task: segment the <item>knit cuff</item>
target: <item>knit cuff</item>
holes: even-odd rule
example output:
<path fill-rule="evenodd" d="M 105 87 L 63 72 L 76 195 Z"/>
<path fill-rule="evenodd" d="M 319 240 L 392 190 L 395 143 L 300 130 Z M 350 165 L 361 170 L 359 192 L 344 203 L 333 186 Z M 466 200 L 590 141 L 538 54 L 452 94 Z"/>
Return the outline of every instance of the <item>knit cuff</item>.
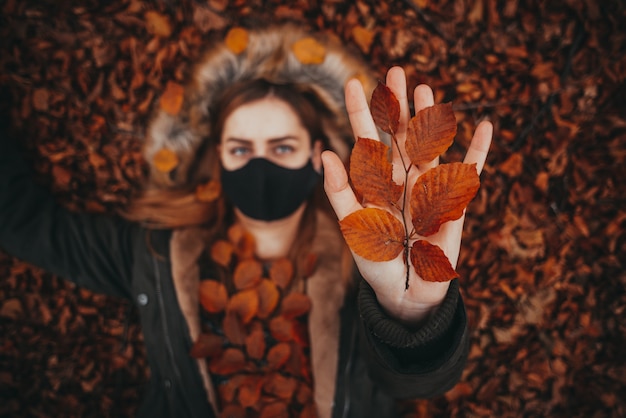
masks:
<path fill-rule="evenodd" d="M 423 347 L 441 339 L 448 333 L 453 323 L 459 300 L 459 284 L 457 278 L 451 282 L 447 293 L 442 303 L 420 328 L 416 330 L 412 330 L 386 314 L 378 302 L 372 288 L 365 280 L 361 280 L 359 295 L 359 307 L 361 316 L 367 329 L 381 342 L 391 347 L 403 349 L 408 348 L 418 348 Z"/>

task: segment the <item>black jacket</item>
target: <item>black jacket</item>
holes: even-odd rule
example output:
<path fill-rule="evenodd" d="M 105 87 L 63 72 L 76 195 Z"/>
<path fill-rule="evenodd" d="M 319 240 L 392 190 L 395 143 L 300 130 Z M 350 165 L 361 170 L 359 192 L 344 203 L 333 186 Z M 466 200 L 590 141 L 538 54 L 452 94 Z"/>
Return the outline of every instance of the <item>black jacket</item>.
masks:
<path fill-rule="evenodd" d="M 150 380 L 138 415 L 142 417 L 213 417 L 196 361 L 188 355 L 192 343 L 187 327 L 176 298 L 168 255 L 171 231 L 150 230 L 118 218 L 96 215 L 71 213 L 55 203 L 49 193 L 33 183 L 29 170 L 20 158 L 13 142 L 0 132 L 0 248 L 15 256 L 94 291 L 131 299 L 138 306 L 150 369 Z M 443 304 L 420 330 L 412 332 L 388 318 L 380 308 L 371 289 L 363 280 L 357 292 L 348 295 L 341 312 L 340 350 L 333 417 L 395 417 L 393 398 L 431 397 L 442 394 L 456 383 L 464 367 L 468 350 L 468 336 L 465 310 L 458 289 L 458 283 L 454 281 Z"/>

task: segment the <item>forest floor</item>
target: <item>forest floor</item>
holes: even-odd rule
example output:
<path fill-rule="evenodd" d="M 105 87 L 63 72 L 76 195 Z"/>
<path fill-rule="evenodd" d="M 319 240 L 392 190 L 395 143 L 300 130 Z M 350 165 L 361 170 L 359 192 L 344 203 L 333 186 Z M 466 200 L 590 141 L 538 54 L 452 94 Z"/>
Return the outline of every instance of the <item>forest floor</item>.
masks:
<path fill-rule="evenodd" d="M 0 109 L 7 114 L 39 181 L 66 207 L 78 211 L 109 214 L 124 206 L 138 190 L 145 172 L 140 149 L 149 114 L 168 81 L 184 82 L 192 64 L 210 40 L 221 37 L 233 26 L 290 20 L 309 28 L 332 33 L 365 57 L 381 78 L 391 65 L 403 65 L 409 76 L 409 88 L 425 82 L 434 88 L 436 102 L 452 102 L 459 125 L 457 139 L 444 158 L 456 162 L 463 156 L 477 122 L 488 117 L 495 126 L 495 138 L 482 177 L 482 188 L 469 207 L 458 270 L 471 328 L 470 359 L 460 382 L 442 397 L 414 403 L 414 417 L 626 417 L 626 161 L 626 3 L 621 1 L 567 0 L 562 1 L 510 0 L 305 1 L 228 0 L 149 2 L 138 0 L 95 1 L 0 0 Z M 92 293 L 0 252 L 0 417 L 133 417 L 148 372 L 137 313 L 128 301 Z"/>

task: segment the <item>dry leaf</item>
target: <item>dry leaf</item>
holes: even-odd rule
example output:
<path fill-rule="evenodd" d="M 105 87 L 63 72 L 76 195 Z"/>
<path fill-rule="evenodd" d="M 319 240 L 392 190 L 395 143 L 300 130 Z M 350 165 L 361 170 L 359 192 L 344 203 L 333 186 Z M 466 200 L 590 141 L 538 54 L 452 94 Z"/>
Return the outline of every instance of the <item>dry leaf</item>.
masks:
<path fill-rule="evenodd" d="M 282 316 L 278 316 L 271 319 L 269 326 L 271 335 L 278 341 L 287 342 L 292 340 L 294 335 L 294 326 L 293 321 L 286 318 Z"/>
<path fill-rule="evenodd" d="M 280 293 L 276 285 L 271 280 L 263 279 L 256 288 L 256 290 L 259 296 L 259 306 L 257 316 L 262 319 L 268 318 L 275 310 L 280 298 Z"/>
<path fill-rule="evenodd" d="M 235 249 L 234 248 L 233 244 L 228 241 L 222 240 L 216 240 L 211 247 L 211 259 L 221 266 L 225 267 L 229 266 Z"/>
<path fill-rule="evenodd" d="M 303 64 L 320 64 L 324 62 L 326 53 L 326 48 L 312 37 L 306 37 L 295 42 L 292 46 L 292 51 L 297 59 Z"/>
<path fill-rule="evenodd" d="M 358 196 L 363 204 L 372 204 L 385 207 L 395 204 L 402 197 L 403 186 L 395 184 L 392 178 L 392 165 L 389 159 L 389 154 L 390 150 L 388 146 L 379 141 L 367 138 L 359 138 L 352 150 L 349 169 L 350 175 L 350 179 Z"/>
<path fill-rule="evenodd" d="M 298 384 L 297 380 L 291 377 L 284 376 L 278 373 L 273 374 L 268 376 L 264 385 L 263 390 L 268 393 L 282 399 L 288 400 L 291 399 L 297 388 Z"/>
<path fill-rule="evenodd" d="M 257 405 L 261 396 L 261 391 L 263 384 L 263 379 L 259 377 L 252 376 L 248 376 L 240 386 L 238 398 L 241 405 L 247 408 L 253 407 Z"/>
<path fill-rule="evenodd" d="M 196 188 L 195 195 L 197 200 L 203 202 L 212 202 L 216 200 L 220 196 L 221 192 L 221 186 L 219 181 L 211 180 L 205 183 L 199 184 Z"/>
<path fill-rule="evenodd" d="M 287 361 L 291 355 L 291 346 L 286 343 L 279 343 L 270 348 L 267 355 L 267 359 L 268 367 L 273 370 L 277 370 L 281 368 Z"/>
<path fill-rule="evenodd" d="M 256 329 L 251 332 L 245 339 L 246 351 L 249 357 L 257 360 L 262 359 L 265 353 L 266 344 L 265 341 L 265 332 L 261 329 Z"/>
<path fill-rule="evenodd" d="M 352 36 L 355 42 L 364 53 L 369 53 L 371 46 L 375 36 L 375 32 L 371 30 L 365 28 L 361 26 L 355 26 L 352 30 Z"/>
<path fill-rule="evenodd" d="M 247 289 L 256 286 L 261 280 L 263 273 L 263 269 L 261 263 L 254 259 L 244 259 L 237 264 L 233 274 L 233 281 L 236 288 L 240 290 L 243 289 Z"/>
<path fill-rule="evenodd" d="M 246 29 L 238 27 L 235 27 L 229 30 L 225 38 L 225 44 L 229 50 L 236 54 L 240 54 L 242 52 L 247 48 L 249 35 Z"/>
<path fill-rule="evenodd" d="M 222 355 L 212 360 L 209 365 L 209 370 L 213 373 L 220 375 L 226 375 L 238 372 L 242 370 L 246 364 L 245 355 L 240 349 L 234 348 L 227 348 L 222 354 Z"/>
<path fill-rule="evenodd" d="M 453 141 L 457 131 L 456 119 L 450 103 L 439 104 L 422 109 L 410 120 L 406 143 L 406 152 L 414 165 L 418 165 L 428 163 L 438 157 L 449 148 Z"/>
<path fill-rule="evenodd" d="M 466 207 L 479 189 L 480 183 L 475 164 L 451 163 L 440 165 L 429 170 L 418 178 L 411 194 L 410 207 L 412 220 L 416 233 L 427 237 L 437 232 L 443 223 L 460 218 Z"/>
<path fill-rule="evenodd" d="M 172 27 L 168 16 L 164 15 L 152 10 L 151 10 L 144 13 L 146 25 L 146 29 L 150 34 L 166 38 L 170 36 L 172 32 Z"/>
<path fill-rule="evenodd" d="M 393 92 L 385 85 L 381 83 L 378 83 L 377 87 L 374 89 L 370 103 L 371 112 L 375 124 L 383 131 L 390 134 L 395 134 L 398 130 L 400 115 L 400 106 L 398 101 Z"/>
<path fill-rule="evenodd" d="M 227 312 L 223 319 L 222 324 L 222 328 L 226 337 L 232 344 L 244 346 L 245 342 L 246 332 L 241 320 L 235 312 Z"/>
<path fill-rule="evenodd" d="M 289 415 L 286 403 L 275 402 L 264 406 L 260 413 L 259 418 L 289 418 Z"/>
<path fill-rule="evenodd" d="M 293 278 L 294 271 L 292 262 L 288 258 L 283 258 L 277 260 L 273 262 L 270 268 L 269 274 L 270 278 L 279 288 L 283 289 L 287 289 Z"/>
<path fill-rule="evenodd" d="M 413 243 L 410 252 L 410 260 L 415 269 L 416 273 L 425 281 L 438 282 L 448 281 L 457 278 L 458 275 L 451 265 L 447 257 L 439 247 L 424 240 L 419 240 Z"/>
<path fill-rule="evenodd" d="M 309 312 L 311 306 L 311 302 L 310 298 L 306 295 L 302 293 L 291 293 L 283 298 L 281 305 L 281 313 L 285 318 L 292 319 L 303 315 Z"/>
<path fill-rule="evenodd" d="M 157 151 L 153 157 L 153 164 L 157 170 L 164 173 L 168 173 L 174 169 L 179 163 L 179 159 L 176 153 L 168 148 L 163 148 Z"/>
<path fill-rule="evenodd" d="M 202 333 L 198 338 L 192 347 L 190 351 L 190 355 L 194 358 L 214 357 L 218 355 L 222 352 L 223 342 L 223 338 L 217 335 L 212 334 Z"/>
<path fill-rule="evenodd" d="M 199 294 L 200 302 L 206 311 L 212 313 L 217 313 L 223 311 L 228 303 L 228 296 L 226 288 L 223 284 L 215 280 L 202 280 L 199 286 Z"/>
<path fill-rule="evenodd" d="M 235 313 L 244 325 L 250 322 L 258 312 L 259 302 L 259 298 L 255 289 L 249 289 L 240 291 L 233 295 L 229 300 L 227 304 L 227 311 L 230 313 Z"/>
<path fill-rule="evenodd" d="M 181 110 L 184 99 L 184 87 L 177 83 L 172 81 L 168 81 L 165 90 L 160 98 L 159 105 L 161 110 L 171 115 L 177 115 Z"/>
<path fill-rule="evenodd" d="M 372 261 L 388 261 L 397 257 L 403 251 L 406 233 L 403 225 L 399 220 L 386 210 L 375 208 L 365 208 L 352 213 L 340 221 L 341 230 L 348 245 L 358 255 Z"/>

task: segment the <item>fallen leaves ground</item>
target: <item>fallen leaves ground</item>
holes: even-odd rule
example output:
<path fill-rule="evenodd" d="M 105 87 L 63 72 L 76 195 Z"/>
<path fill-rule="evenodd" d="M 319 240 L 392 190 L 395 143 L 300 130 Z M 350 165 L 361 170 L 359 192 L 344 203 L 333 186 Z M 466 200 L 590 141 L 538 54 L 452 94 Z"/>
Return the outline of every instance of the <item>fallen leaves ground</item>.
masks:
<path fill-rule="evenodd" d="M 7 109 L 9 92 L 15 99 L 10 108 L 12 122 L 40 182 L 71 210 L 111 212 L 125 204 L 140 184 L 144 172 L 140 152 L 144 127 L 152 106 L 170 82 L 182 82 L 203 43 L 246 21 L 258 22 L 291 19 L 309 27 L 329 31 L 364 54 L 381 76 L 391 64 L 406 66 L 411 87 L 426 81 L 434 88 L 437 102 L 452 101 L 459 124 L 458 140 L 446 154 L 446 161 L 458 161 L 468 144 L 472 130 L 480 118 L 489 117 L 495 125 L 495 141 L 483 173 L 481 189 L 469 208 L 459 269 L 472 329 L 470 360 L 460 383 L 442 398 L 414 403 L 412 417 L 507 417 L 530 416 L 571 417 L 626 417 L 626 298 L 625 169 L 626 147 L 626 7 L 622 1 L 457 0 L 268 2 L 236 0 L 145 2 L 138 0 L 93 1 L 7 0 L 0 3 L 0 106 Z M 135 310 L 126 302 L 90 293 L 6 255 L 0 254 L 0 416 L 75 417 L 133 416 L 147 373 L 145 355 Z"/>

